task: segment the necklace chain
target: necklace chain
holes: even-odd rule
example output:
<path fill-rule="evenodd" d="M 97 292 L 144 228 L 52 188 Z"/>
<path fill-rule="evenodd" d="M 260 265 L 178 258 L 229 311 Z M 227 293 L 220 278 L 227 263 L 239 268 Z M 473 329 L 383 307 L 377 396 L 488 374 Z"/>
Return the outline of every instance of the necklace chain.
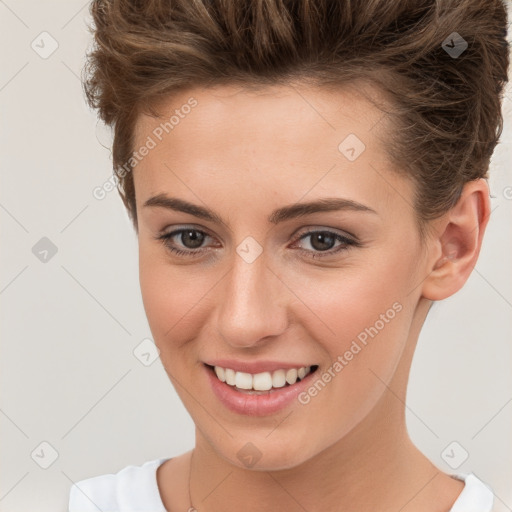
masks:
<path fill-rule="evenodd" d="M 193 506 L 191 494 L 191 480 L 192 464 L 194 452 L 194 448 L 191 454 L 189 472 L 188 487 L 189 499 L 190 507 L 188 511 L 189 512 L 197 512 L 194 506 Z"/>

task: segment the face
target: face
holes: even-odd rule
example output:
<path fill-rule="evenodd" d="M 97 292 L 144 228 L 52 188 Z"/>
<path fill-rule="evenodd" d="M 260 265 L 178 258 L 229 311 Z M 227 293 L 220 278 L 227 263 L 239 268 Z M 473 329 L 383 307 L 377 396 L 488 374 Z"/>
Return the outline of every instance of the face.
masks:
<path fill-rule="evenodd" d="M 258 455 L 257 468 L 280 469 L 299 465 L 342 439 L 373 411 L 396 370 L 407 345 L 419 295 L 423 257 L 413 209 L 413 183 L 394 172 L 385 148 L 386 126 L 382 112 L 353 89 L 331 91 L 309 87 L 272 86 L 257 92 L 230 86 L 190 90 L 161 105 L 162 119 L 142 115 L 137 122 L 135 147 L 151 147 L 134 169 L 139 232 L 140 283 L 145 310 L 163 365 L 202 437 L 219 456 L 243 468 L 244 450 Z M 268 388 L 270 382 L 273 389 L 253 392 L 244 387 Z"/>

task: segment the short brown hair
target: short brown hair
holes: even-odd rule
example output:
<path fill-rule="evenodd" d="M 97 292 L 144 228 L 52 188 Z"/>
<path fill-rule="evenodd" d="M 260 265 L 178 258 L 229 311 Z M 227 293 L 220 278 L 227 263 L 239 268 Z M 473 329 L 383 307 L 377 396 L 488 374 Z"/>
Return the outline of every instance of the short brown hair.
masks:
<path fill-rule="evenodd" d="M 490 159 L 503 129 L 501 102 L 504 86 L 508 79 L 509 47 L 507 40 L 507 12 L 504 0 L 154 0 L 94 0 L 90 8 L 93 19 L 94 46 L 88 56 L 84 86 L 89 104 L 98 109 L 101 120 L 114 128 L 113 162 L 121 198 L 138 233 L 133 172 L 124 172 L 134 150 L 134 127 L 140 113 L 149 113 L 156 102 L 188 88 L 236 83 L 249 86 L 262 86 L 303 80 L 318 85 L 335 86 L 361 79 L 377 85 L 389 96 L 394 129 L 388 133 L 390 158 L 416 183 L 415 209 L 421 224 L 445 212 L 455 204 L 465 182 L 487 176 Z"/>

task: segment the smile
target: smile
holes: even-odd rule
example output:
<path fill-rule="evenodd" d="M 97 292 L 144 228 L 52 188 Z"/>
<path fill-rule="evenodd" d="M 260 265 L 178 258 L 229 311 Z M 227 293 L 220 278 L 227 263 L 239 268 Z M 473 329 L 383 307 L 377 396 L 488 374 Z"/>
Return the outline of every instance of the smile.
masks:
<path fill-rule="evenodd" d="M 214 396 L 221 404 L 234 413 L 247 416 L 265 416 L 274 414 L 284 410 L 297 402 L 297 396 L 310 386 L 313 375 L 318 369 L 318 365 L 278 368 L 283 364 L 273 363 L 236 363 L 240 370 L 230 369 L 226 361 L 225 365 L 203 363 L 204 370 Z M 247 370 L 252 370 L 252 374 Z"/>
<path fill-rule="evenodd" d="M 253 394 L 258 394 L 250 392 L 264 392 L 294 385 L 296 382 L 301 381 L 310 373 L 316 370 L 317 365 L 296 368 L 282 369 L 278 369 L 272 372 L 266 371 L 254 374 L 239 371 L 229 368 L 225 368 L 218 366 L 213 367 L 208 365 L 213 370 L 219 381 L 227 384 L 233 387 L 238 391 Z"/>

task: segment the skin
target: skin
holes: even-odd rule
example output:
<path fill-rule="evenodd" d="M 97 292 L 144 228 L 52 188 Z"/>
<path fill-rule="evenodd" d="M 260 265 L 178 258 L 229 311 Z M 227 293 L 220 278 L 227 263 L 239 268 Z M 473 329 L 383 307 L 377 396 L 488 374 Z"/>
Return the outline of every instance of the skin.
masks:
<path fill-rule="evenodd" d="M 456 207 L 430 223 L 431 233 L 422 246 L 412 205 L 415 184 L 395 171 L 384 146 L 388 127 L 381 111 L 353 88 L 331 91 L 310 86 L 274 86 L 253 92 L 234 85 L 184 91 L 160 104 L 161 119 L 141 114 L 136 125 L 135 146 L 140 148 L 158 125 L 192 96 L 199 104 L 143 158 L 133 171 L 136 190 L 141 290 L 146 314 L 162 363 L 196 426 L 196 448 L 161 465 L 156 476 L 166 510 L 189 510 L 188 476 L 191 465 L 191 502 L 200 511 L 278 510 L 297 511 L 448 511 L 465 485 L 436 468 L 410 441 L 405 424 L 405 403 L 408 375 L 418 336 L 432 301 L 449 297 L 463 286 L 476 262 L 490 211 L 488 184 L 482 179 L 467 184 Z M 215 398 L 205 377 L 202 361 L 218 357 L 251 360 L 303 361 L 319 365 L 319 376 L 347 351 L 354 339 L 397 302 L 402 310 L 306 405 L 296 402 L 277 414 L 255 418 L 231 412 Z M 283 206 L 327 197 L 340 197 L 361 203 L 377 212 L 347 211 L 319 212 L 273 225 L 266 219 L 272 210 Z M 201 254 L 192 257 L 175 255 L 156 237 L 180 228 L 194 228 L 206 233 Z M 162 193 L 213 209 L 225 222 L 218 223 L 161 207 L 144 207 L 145 200 Z M 360 244 L 323 258 L 311 257 L 322 252 L 312 236 L 299 238 L 314 229 L 355 236 Z M 367 147 L 352 163 L 337 148 L 349 133 L 355 134 Z M 263 253 L 249 264 L 235 250 L 250 235 L 260 244 Z M 253 468 L 246 468 L 236 455 L 250 441 L 262 455 Z M 198 250 L 178 234 L 172 240 L 180 250 Z M 326 247 L 332 252 L 341 244 L 335 240 Z"/>

